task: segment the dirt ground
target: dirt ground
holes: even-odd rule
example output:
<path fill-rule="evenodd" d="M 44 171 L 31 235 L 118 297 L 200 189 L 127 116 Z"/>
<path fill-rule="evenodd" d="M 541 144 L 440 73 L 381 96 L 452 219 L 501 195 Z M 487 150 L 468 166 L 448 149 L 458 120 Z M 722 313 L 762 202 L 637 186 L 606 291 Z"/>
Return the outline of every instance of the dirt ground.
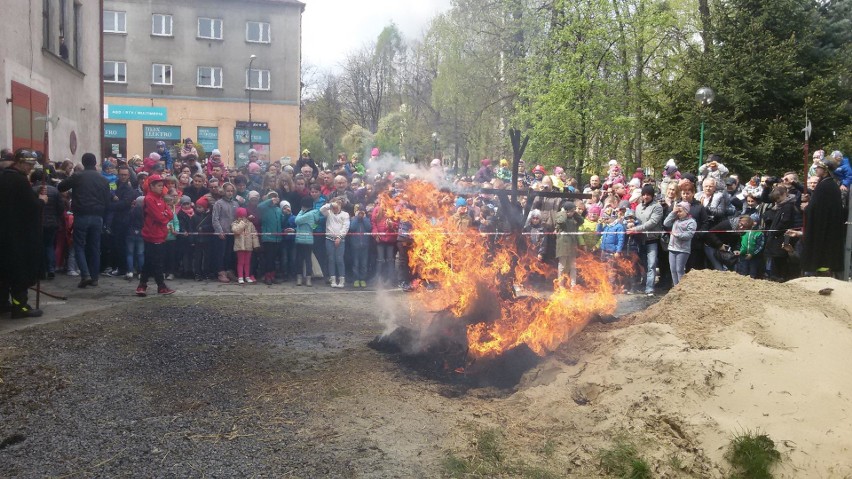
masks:
<path fill-rule="evenodd" d="M 454 473 L 449 457 L 477 465 L 484 440 L 493 440 L 504 468 L 477 471 L 482 478 L 491 475 L 530 477 L 601 477 L 600 452 L 618 438 L 628 438 L 650 465 L 653 477 L 727 477 L 722 440 L 738 431 L 725 425 L 712 434 L 707 433 L 713 411 L 702 416 L 700 408 L 728 406 L 712 402 L 740 366 L 705 356 L 695 359 L 683 353 L 704 354 L 710 346 L 671 338 L 677 329 L 651 321 L 674 306 L 659 303 L 650 318 L 641 312 L 612 324 L 592 324 L 529 372 L 514 390 L 471 389 L 427 379 L 390 356 L 367 348 L 367 343 L 386 328 L 381 320 L 407 314 L 408 298 L 404 293 L 338 292 L 316 288 L 311 294 L 151 298 L 0 335 L 0 477 L 440 477 Z M 812 475 L 796 463 L 784 470 L 783 477 L 849 477 L 848 452 Z M 644 300 L 624 297 L 622 311 L 647 308 Z M 797 446 L 792 436 L 779 446 L 786 458 L 794 457 Z M 757 427 L 745 413 L 737 421 L 743 429 Z M 669 294 L 686 294 L 686 286 Z"/>

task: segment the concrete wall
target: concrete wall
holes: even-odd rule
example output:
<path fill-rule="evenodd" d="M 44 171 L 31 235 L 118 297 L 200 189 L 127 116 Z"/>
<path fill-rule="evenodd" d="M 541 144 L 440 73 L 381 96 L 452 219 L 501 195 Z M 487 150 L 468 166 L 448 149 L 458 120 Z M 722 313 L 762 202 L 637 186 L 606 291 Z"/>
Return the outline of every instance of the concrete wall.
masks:
<path fill-rule="evenodd" d="M 102 115 L 100 108 L 100 6 L 98 0 L 75 0 L 80 6 L 79 51 L 79 62 L 76 68 L 48 50 L 43 49 L 42 0 L 18 0 L 3 2 L 2 15 L 5 20 L 0 30 L 0 78 L 3 82 L 2 89 L 5 98 L 0 116 L 0 147 L 12 147 L 12 127 L 11 82 L 15 81 L 48 95 L 50 115 L 57 120 L 49 130 L 50 156 L 55 160 L 70 158 L 78 161 L 82 154 L 87 151 L 96 152 L 100 150 L 100 119 Z M 70 138 L 72 131 L 76 134 L 78 146 L 75 155 L 70 152 Z"/>
<path fill-rule="evenodd" d="M 124 0 L 105 0 L 103 9 L 126 12 L 126 34 L 104 33 L 104 60 L 127 61 L 127 84 L 104 83 L 105 104 L 160 106 L 168 108 L 167 120 L 159 124 L 181 126 L 182 136 L 196 138 L 196 126 L 218 126 L 220 149 L 228 161 L 233 162 L 233 131 L 237 121 L 248 121 L 248 92 L 245 87 L 245 76 L 251 54 L 257 55 L 252 65 L 254 69 L 270 70 L 270 91 L 252 90 L 252 121 L 268 122 L 270 131 L 270 159 L 276 159 L 283 156 L 298 157 L 299 147 L 300 113 L 301 14 L 304 4 L 290 0 L 199 0 L 188 2 L 161 0 L 136 1 Z M 127 125 L 127 155 L 146 154 L 142 150 L 142 125 L 156 122 L 113 120 L 104 121 Z M 198 17 L 223 19 L 223 40 L 214 40 L 197 38 Z M 199 66 L 221 67 L 223 72 L 223 88 L 197 87 L 197 70 Z M 269 22 L 271 32 L 269 44 L 246 42 L 246 21 Z M 152 14 L 169 14 L 173 16 L 172 37 L 152 36 Z M 172 65 L 172 86 L 152 85 L 152 67 L 154 63 Z"/>

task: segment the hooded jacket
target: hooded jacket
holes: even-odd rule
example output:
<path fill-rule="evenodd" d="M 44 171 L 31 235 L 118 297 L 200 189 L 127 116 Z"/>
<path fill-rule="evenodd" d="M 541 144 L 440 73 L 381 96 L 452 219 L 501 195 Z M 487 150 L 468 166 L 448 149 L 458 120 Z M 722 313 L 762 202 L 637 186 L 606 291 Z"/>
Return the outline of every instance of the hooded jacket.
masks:
<path fill-rule="evenodd" d="M 144 213 L 143 226 L 141 232 L 141 236 L 146 242 L 158 244 L 166 241 L 168 234 L 168 225 L 172 220 L 174 216 L 173 209 L 166 204 L 162 195 L 158 195 L 149 189 L 144 201 Z"/>

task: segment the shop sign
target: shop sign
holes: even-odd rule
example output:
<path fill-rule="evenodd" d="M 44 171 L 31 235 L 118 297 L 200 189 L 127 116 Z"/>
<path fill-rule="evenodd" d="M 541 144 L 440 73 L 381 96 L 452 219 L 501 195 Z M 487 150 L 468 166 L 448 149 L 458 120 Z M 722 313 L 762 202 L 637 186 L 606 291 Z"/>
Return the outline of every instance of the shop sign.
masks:
<path fill-rule="evenodd" d="M 104 104 L 104 119 L 123 120 L 163 121 L 167 120 L 167 107 L 152 107 L 128 105 L 116 105 Z"/>
<path fill-rule="evenodd" d="M 179 126 L 165 126 L 143 125 L 143 139 L 170 140 L 181 140 L 181 131 Z"/>
<path fill-rule="evenodd" d="M 104 138 L 127 138 L 126 124 L 112 124 L 104 123 Z"/>

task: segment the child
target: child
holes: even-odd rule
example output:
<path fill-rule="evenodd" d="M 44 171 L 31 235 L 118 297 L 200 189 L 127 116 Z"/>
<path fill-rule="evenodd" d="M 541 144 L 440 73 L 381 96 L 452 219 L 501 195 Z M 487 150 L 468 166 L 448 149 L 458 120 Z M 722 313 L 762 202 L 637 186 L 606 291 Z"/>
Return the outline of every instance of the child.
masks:
<path fill-rule="evenodd" d="M 691 251 L 691 245 L 693 237 L 697 228 L 697 222 L 691 216 L 690 212 L 691 204 L 686 201 L 680 201 L 669 214 L 664 221 L 664 228 L 671 228 L 671 232 L 668 249 L 669 253 L 669 263 L 672 277 L 673 285 L 677 285 L 682 277 L 685 273 L 686 267 Z"/>
<path fill-rule="evenodd" d="M 588 207 L 586 218 L 582 225 L 579 228 L 579 232 L 587 233 L 579 237 L 579 245 L 581 249 L 587 252 L 594 253 L 599 249 L 600 243 L 600 238 L 597 232 L 599 217 L 602 208 L 597 204 L 593 204 Z"/>
<path fill-rule="evenodd" d="M 281 243 L 280 262 L 279 261 L 280 274 L 283 281 L 288 281 L 291 277 L 295 275 L 295 234 L 296 228 L 295 221 L 296 215 L 292 214 L 291 204 L 287 201 L 281 201 L 280 205 L 282 213 L 281 222 L 283 235 Z"/>
<path fill-rule="evenodd" d="M 152 276 L 157 283 L 159 295 L 169 295 L 176 292 L 166 286 L 164 275 L 164 263 L 166 238 L 169 232 L 168 225 L 174 217 L 173 208 L 167 205 L 163 197 L 164 181 L 162 177 L 155 174 L 148 178 L 148 191 L 144 200 L 144 218 L 141 233 L 145 243 L 145 254 L 144 267 L 135 295 L 143 297 L 147 295 L 147 282 Z"/>
<path fill-rule="evenodd" d="M 583 218 L 576 214 L 576 206 L 573 201 L 565 201 L 555 218 L 556 230 L 556 256 L 558 263 L 557 269 L 558 273 L 558 284 L 562 286 L 565 270 L 567 269 L 569 273 L 571 289 L 576 286 L 577 278 L 576 259 L 579 236 L 576 234 L 581 223 L 583 223 Z"/>
<path fill-rule="evenodd" d="M 350 225 L 349 229 L 350 237 L 350 246 L 352 250 L 352 266 L 355 279 L 354 283 L 354 287 L 366 288 L 367 263 L 370 241 L 369 233 L 373 230 L 370 220 L 366 215 L 366 207 L 362 204 L 356 204 L 354 208 L 355 216 L 350 219 Z"/>
<path fill-rule="evenodd" d="M 635 291 L 640 292 L 638 288 L 641 284 L 643 275 L 639 257 L 640 247 L 639 242 L 642 235 L 630 234 L 626 236 L 624 254 L 630 261 L 632 266 L 632 270 L 628 285 L 627 294 L 631 294 Z M 633 209 L 627 209 L 624 214 L 623 223 L 626 231 L 642 224 L 635 216 Z"/>
<path fill-rule="evenodd" d="M 259 241 L 256 229 L 249 219 L 247 210 L 242 207 L 238 207 L 236 213 L 236 219 L 232 222 L 231 230 L 234 234 L 234 250 L 237 256 L 237 267 L 236 272 L 238 284 L 255 283 L 256 279 L 250 275 L 250 270 L 252 251 L 260 247 Z"/>
<path fill-rule="evenodd" d="M 179 276 L 183 278 L 192 278 L 192 251 L 190 245 L 190 239 L 188 234 L 191 230 L 191 220 L 195 213 L 195 210 L 189 197 L 183 196 L 180 203 L 180 209 L 177 214 L 177 218 L 179 226 L 179 233 L 176 240 L 177 246 L 177 258 L 179 263 L 178 270 Z"/>
<path fill-rule="evenodd" d="M 326 219 L 326 249 L 328 260 L 328 273 L 331 280 L 331 287 L 336 288 L 345 288 L 345 268 L 344 264 L 345 240 L 350 224 L 350 214 L 343 210 L 343 206 L 346 201 L 345 197 L 337 197 L 320 208 L 320 212 Z"/>
<path fill-rule="evenodd" d="M 173 195 L 167 193 L 164 197 L 166 203 L 172 212 L 172 217 L 167 226 L 168 230 L 165 246 L 165 271 L 167 280 L 173 280 L 175 276 L 174 274 L 177 269 L 177 261 L 176 236 L 180 231 L 179 220 L 176 214 L 177 198 Z M 168 186 L 168 181 L 165 185 Z"/>
<path fill-rule="evenodd" d="M 193 272 L 195 276 L 195 280 L 199 281 L 210 278 L 211 274 L 210 254 L 211 236 L 214 232 L 212 221 L 212 216 L 209 210 L 209 201 L 206 196 L 201 196 L 196 203 L 196 212 L 190 219 L 190 226 L 189 231 L 193 233 L 189 239 L 193 257 Z"/>
<path fill-rule="evenodd" d="M 297 279 L 296 286 L 302 286 L 303 276 L 305 286 L 311 287 L 313 274 L 312 263 L 311 257 L 313 248 L 314 240 L 313 232 L 322 217 L 318 210 L 314 209 L 314 199 L 310 196 L 302 197 L 301 206 L 301 210 L 295 220 L 296 229 L 295 244 L 295 250 Z"/>
<path fill-rule="evenodd" d="M 738 229 L 745 232 L 742 235 L 739 250 L 734 253 L 739 256 L 739 261 L 736 266 L 736 272 L 742 275 L 747 275 L 756 280 L 760 273 L 759 268 L 763 261 L 758 257 L 763 250 L 764 242 L 764 236 L 762 232 L 753 230 L 755 223 L 754 219 L 748 215 L 744 215 L 739 218 Z"/>
<path fill-rule="evenodd" d="M 280 234 L 282 230 L 282 212 L 279 206 L 279 197 L 277 192 L 271 191 L 266 196 L 264 200 L 257 205 L 261 226 L 262 238 L 261 236 L 263 268 L 263 280 L 266 285 L 272 285 L 275 279 L 276 263 L 280 258 L 282 236 Z"/>
<path fill-rule="evenodd" d="M 127 235 L 125 240 L 126 250 L 127 273 L 125 277 L 128 281 L 133 279 L 134 261 L 135 259 L 137 276 L 141 275 L 144 265 L 144 241 L 141 235 L 144 219 L 144 208 L 145 196 L 139 196 L 132 204 L 130 212 L 130 218 Z"/>
<path fill-rule="evenodd" d="M 228 276 L 228 271 L 233 265 L 233 250 L 234 238 L 229 234 L 238 204 L 234 198 L 235 194 L 235 187 L 230 183 L 226 183 L 222 189 L 222 197 L 215 202 L 212 209 L 212 223 L 216 235 L 212 237 L 211 256 L 212 262 L 215 262 L 214 268 L 218 271 L 218 280 L 223 283 L 228 283 L 232 280 Z"/>
<path fill-rule="evenodd" d="M 496 177 L 505 182 L 510 182 L 512 173 L 509 167 L 509 161 L 506 159 L 501 159 L 499 163 L 499 167 L 496 172 Z"/>
<path fill-rule="evenodd" d="M 600 243 L 601 255 L 601 259 L 606 261 L 621 254 L 625 243 L 624 233 L 625 229 L 623 224 L 619 222 L 617 213 L 613 212 L 605 212 L 601 218 L 602 223 L 598 225 L 598 230 L 601 234 Z"/>

